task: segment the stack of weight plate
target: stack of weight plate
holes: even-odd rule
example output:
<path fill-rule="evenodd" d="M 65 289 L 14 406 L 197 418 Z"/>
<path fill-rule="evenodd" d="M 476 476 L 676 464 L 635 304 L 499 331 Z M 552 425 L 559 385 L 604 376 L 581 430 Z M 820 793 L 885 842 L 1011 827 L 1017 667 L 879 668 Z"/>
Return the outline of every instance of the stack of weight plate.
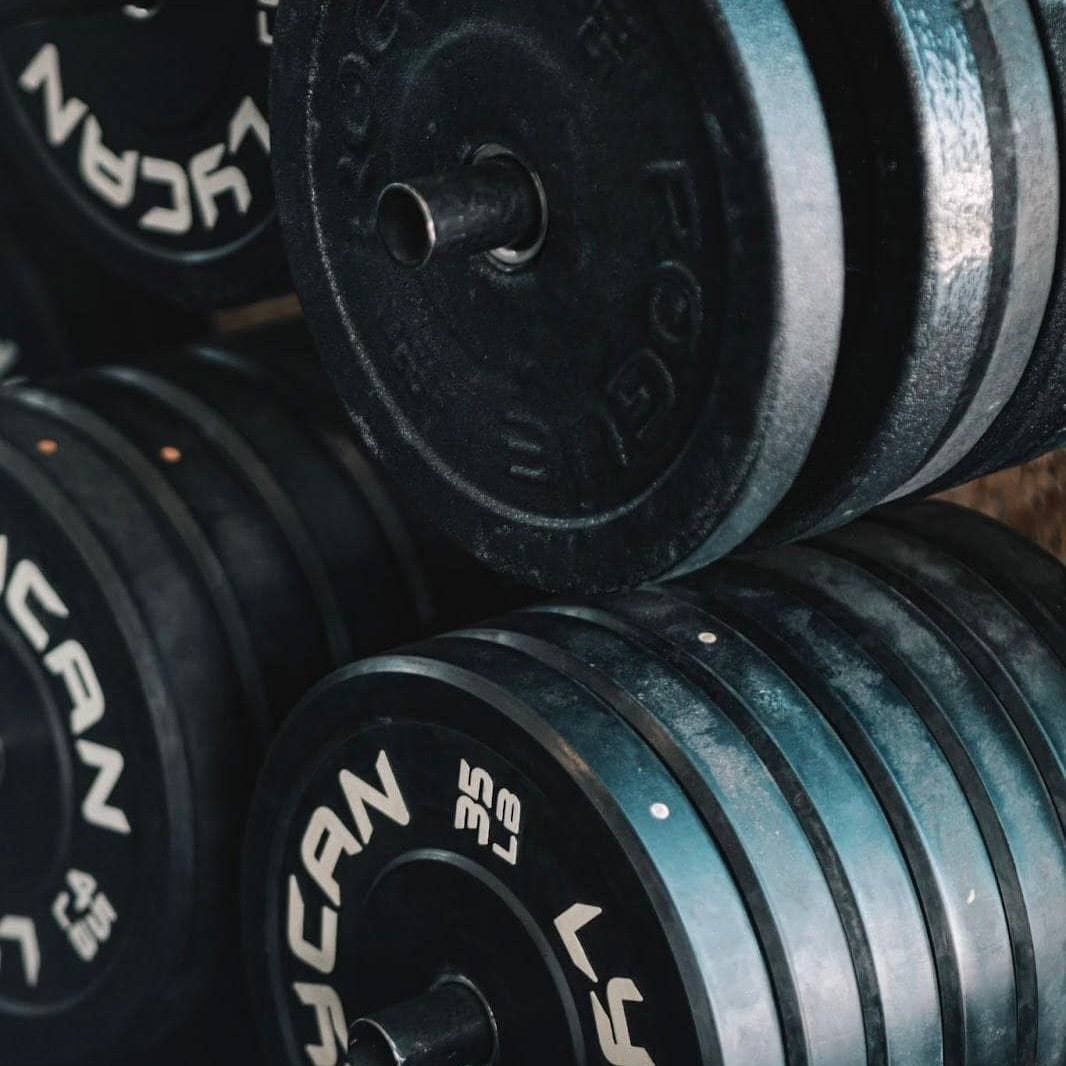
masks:
<path fill-rule="evenodd" d="M 283 0 L 276 18 L 272 91 L 277 195 L 295 281 L 324 361 L 365 442 L 435 521 L 491 565 L 553 590 L 608 591 L 695 569 L 738 548 L 765 547 L 835 528 L 883 501 L 966 480 L 1056 446 L 1066 435 L 1066 288 L 1062 273 L 1058 126 L 1066 114 L 1066 26 L 1057 0 L 780 0 L 650 1 L 642 0 L 463 0 L 430 6 Z"/>
<path fill-rule="evenodd" d="M 1066 106 L 1066 24 L 1059 0 L 349 0 L 0 0 L 0 812 L 0 1044 L 4 1066 L 803 1066 L 1066 1066 L 1066 568 L 1012 532 L 976 514 L 916 498 L 1066 444 L 1066 212 L 1059 209 Z M 221 337 L 226 325 L 299 310 L 307 320 Z"/>
<path fill-rule="evenodd" d="M 1066 1055 L 1066 569 L 991 521 L 940 503 L 891 510 L 839 534 L 708 571 L 677 585 L 532 609 L 346 668 L 314 689 L 287 723 L 259 781 L 245 866 L 245 943 L 259 1023 L 276 1062 L 386 1066 L 546 1062 L 638 1064 L 1059 1064 Z"/>

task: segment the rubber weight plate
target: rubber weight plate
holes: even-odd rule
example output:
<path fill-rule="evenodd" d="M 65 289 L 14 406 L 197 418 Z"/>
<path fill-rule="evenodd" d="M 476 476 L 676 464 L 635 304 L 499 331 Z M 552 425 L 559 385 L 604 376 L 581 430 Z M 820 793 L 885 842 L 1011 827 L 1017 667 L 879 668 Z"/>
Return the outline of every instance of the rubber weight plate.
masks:
<path fill-rule="evenodd" d="M 1007 711 L 1043 776 L 1066 830 L 1066 720 L 1060 710 L 1066 694 L 1059 657 L 1035 634 L 1030 624 L 986 580 L 944 552 L 938 552 L 909 532 L 882 529 L 872 522 L 827 536 L 823 541 L 833 551 L 860 564 L 899 587 L 946 632 L 983 677 Z M 1014 647 L 1011 655 L 1000 654 L 1003 644 Z"/>
<path fill-rule="evenodd" d="M 392 547 L 393 529 L 374 527 L 382 500 L 358 502 L 364 483 L 372 499 L 381 488 L 365 466 L 343 462 L 321 442 L 344 424 L 313 399 L 314 419 L 278 399 L 271 375 L 294 393 L 313 395 L 313 378 L 245 367 L 244 357 L 183 349 L 148 366 L 89 370 L 45 389 L 11 388 L 0 394 L 0 493 L 5 501 L 0 535 L 0 682 L 7 684 L 0 714 L 0 800 L 11 814 L 0 832 L 9 859 L 0 875 L 0 1037 L 25 1064 L 106 1061 L 193 1046 L 212 1061 L 233 1061 L 247 1053 L 249 1025 L 241 1004 L 236 942 L 237 861 L 247 798 L 268 739 L 298 691 L 350 655 L 418 634 L 427 623 L 422 556 L 404 560 Z M 184 368 L 185 378 L 163 374 L 168 359 Z"/>
<path fill-rule="evenodd" d="M 1065 217 L 1060 218 L 1059 250 L 1052 296 L 1039 339 L 1024 377 L 1011 400 L 979 443 L 963 461 L 936 482 L 935 489 L 961 483 L 987 473 L 1019 463 L 1066 444 L 1066 369 L 1060 356 L 1066 341 L 1066 260 L 1063 256 Z M 1066 6 L 1059 0 L 1030 0 L 1041 33 L 1053 87 L 1062 156 L 1062 134 L 1066 126 Z"/>
<path fill-rule="evenodd" d="M 885 507 L 876 514 L 877 521 L 908 531 L 941 547 L 991 584 L 1041 635 L 1062 661 L 1066 662 L 1066 574 L 1058 560 L 1012 529 L 992 519 L 962 507 L 938 499 Z"/>
<path fill-rule="evenodd" d="M 456 0 L 425 7 L 294 0 L 278 10 L 272 94 L 279 205 L 298 288 L 328 370 L 366 442 L 425 512 L 486 562 L 547 587 L 613 588 L 700 563 L 742 542 L 784 494 L 808 449 L 826 401 L 838 344 L 844 266 L 839 202 L 829 137 L 804 51 L 783 3 L 609 2 L 523 4 Z M 437 220 L 438 260 L 415 272 L 394 261 L 375 231 L 379 193 L 421 175 L 439 175 L 423 191 L 450 214 Z M 401 187 L 383 212 L 395 256 L 424 259 L 410 193 Z"/>
<path fill-rule="evenodd" d="M 980 318 L 981 330 L 977 362 L 958 399 L 953 417 L 924 463 L 893 496 L 905 495 L 934 481 L 964 457 L 990 427 L 1019 384 L 1039 334 L 1053 280 L 1057 251 L 1060 195 L 1058 140 L 1050 86 L 1039 37 L 1029 5 L 990 2 L 965 8 L 981 88 L 988 117 L 993 182 L 992 221 L 994 235 L 989 256 L 989 301 Z M 969 209 L 955 200 L 953 206 L 958 234 L 968 240 L 980 232 Z M 916 36 L 937 18 L 932 10 L 916 26 Z M 928 176 L 932 182 L 945 179 L 933 165 Z M 966 258 L 975 248 L 955 249 Z M 958 174 L 959 183 L 965 188 L 964 174 Z"/>
<path fill-rule="evenodd" d="M 883 815 L 847 754 L 793 683 L 749 643 L 696 608 L 671 597 L 663 603 L 643 599 L 610 604 L 613 610 L 566 608 L 509 618 L 507 627 L 537 634 L 570 654 L 568 669 L 591 687 L 604 675 L 643 697 L 705 773 L 717 769 L 716 783 L 704 786 L 664 730 L 649 730 L 650 720 L 635 701 L 618 697 L 615 704 L 661 753 L 695 795 L 708 796 L 701 805 L 744 888 L 772 974 L 788 1047 L 812 1061 L 824 1061 L 833 1026 L 839 1043 L 868 1046 L 868 1062 L 885 1062 L 890 1047 L 895 1061 L 935 1062 L 942 1045 L 937 1025 L 914 1024 L 935 997 L 935 980 L 921 917 L 903 859 Z M 621 617 L 645 606 L 670 611 L 685 628 L 686 640 L 678 646 Z M 683 650 L 692 631 L 716 634 L 712 671 L 703 657 Z M 712 699 L 725 721 L 711 725 L 689 712 L 692 703 Z M 849 850 L 846 839 L 860 825 L 880 846 Z M 767 866 L 765 859 L 777 836 L 795 860 Z M 886 906 L 893 910 L 892 920 L 865 927 L 861 915 L 883 914 Z M 765 799 L 764 777 L 772 779 L 765 820 L 754 813 Z M 625 637 L 625 642 L 603 640 L 603 629 Z M 736 816 L 746 809 L 750 821 L 745 832 Z M 748 687 L 736 684 L 734 670 L 744 671 Z M 825 1011 L 825 996 L 835 998 L 838 1009 Z M 745 698 L 754 689 L 766 694 L 764 699 Z M 762 858 L 754 849 L 764 832 Z"/>
<path fill-rule="evenodd" d="M 751 542 L 753 547 L 776 543 L 840 524 L 893 495 L 931 481 L 957 462 L 988 428 L 1022 377 L 1042 319 L 1054 268 L 1059 186 L 1055 115 L 1037 28 L 1025 4 L 923 2 L 856 4 L 795 3 L 792 8 L 814 67 L 833 138 L 844 205 L 848 271 L 842 346 L 829 407 L 807 462 L 787 497 Z"/>
<path fill-rule="evenodd" d="M 412 632 L 411 606 L 416 607 L 419 631 L 432 627 L 449 608 L 440 602 L 439 569 L 425 564 L 410 527 L 367 460 L 354 446 L 342 415 L 322 382 L 308 339 L 301 329 L 288 336 L 272 330 L 268 336 L 257 338 L 254 359 L 228 348 L 202 347 L 191 360 L 183 349 L 160 353 L 146 361 L 152 371 L 199 398 L 236 430 L 293 500 L 319 557 L 333 576 L 333 587 L 345 590 L 335 606 L 344 616 L 350 638 L 356 642 L 352 654 L 361 654 L 368 604 L 373 604 L 374 626 L 370 642 L 378 647 L 396 643 Z M 308 387 L 295 389 L 293 381 L 306 371 Z M 368 546 L 365 552 L 352 555 L 352 542 Z M 473 586 L 456 594 L 474 595 Z"/>
<path fill-rule="evenodd" d="M 760 755 L 758 738 L 752 738 L 747 710 L 725 687 L 718 687 L 676 662 L 664 663 L 641 647 L 640 632 L 627 627 L 624 620 L 608 618 L 600 624 L 631 639 L 637 646 L 625 649 L 632 662 L 627 672 L 609 675 L 630 682 L 619 689 L 611 705 L 648 741 L 683 782 L 707 822 L 741 890 L 767 960 L 788 1048 L 803 1047 L 810 1063 L 832 1062 L 845 1048 L 858 1049 L 864 1044 L 864 1019 L 845 929 L 838 915 L 829 881 L 796 813 Z M 562 669 L 568 664 L 553 648 L 506 635 L 500 640 Z M 702 701 L 713 705 L 712 715 L 695 719 L 688 710 Z M 624 692 L 641 692 L 641 702 L 624 699 Z M 586 673 L 580 680 L 591 688 L 600 684 Z"/>
<path fill-rule="evenodd" d="M 43 440 L 57 462 L 36 476 L 47 485 L 58 475 L 69 513 L 57 512 L 75 540 L 49 544 L 50 511 L 27 514 L 33 524 L 19 531 L 30 566 L 43 567 L 27 616 L 40 628 L 13 632 L 16 647 L 35 641 L 58 654 L 36 670 L 53 687 L 57 718 L 65 730 L 54 737 L 55 757 L 78 767 L 77 785 L 50 799 L 55 819 L 76 829 L 72 844 L 54 836 L 46 844 L 51 861 L 34 882 L 6 889 L 1 910 L 20 938 L 3 946 L 1 1032 L 27 1063 L 82 1061 L 86 1054 L 158 1035 L 145 1030 L 151 1014 L 166 1032 L 186 990 L 178 977 L 198 961 L 186 958 L 196 917 L 208 939 L 219 935 L 219 911 L 201 906 L 207 879 L 220 877 L 229 819 L 219 819 L 211 808 L 224 810 L 221 767 L 207 751 L 239 753 L 237 673 L 228 657 L 226 636 L 206 592 L 170 544 L 146 504 L 78 433 L 52 418 L 11 409 L 4 410 L 4 436 L 17 433 L 20 446 L 30 452 Z M 86 521 L 76 479 L 89 478 L 106 493 L 107 504 Z M 70 601 L 85 600 L 93 607 L 78 626 L 49 639 L 47 634 L 70 616 Z M 37 708 L 32 704 L 9 712 L 4 747 Z M 30 835 L 40 823 L 32 806 L 14 832 Z M 39 779 L 45 765 L 25 751 L 24 775 Z M 204 707 L 226 708 L 214 730 L 206 730 Z M 240 788 L 241 761 L 231 756 L 228 781 Z M 87 545 L 98 558 L 91 568 L 79 559 Z M 116 658 L 124 671 L 106 668 Z M 16 501 L 12 514 L 25 513 Z"/>
<path fill-rule="evenodd" d="M 159 400 L 158 391 L 168 392 L 167 384 L 137 370 L 109 368 L 57 386 L 108 419 L 144 455 L 177 454 L 180 460 L 157 463 L 161 473 L 185 501 L 214 548 L 221 569 L 240 604 L 242 618 L 253 636 L 260 676 L 267 678 L 275 710 L 299 697 L 308 677 L 315 678 L 352 652 L 327 571 L 310 545 L 300 516 L 265 466 L 259 465 L 227 423 L 196 407 L 194 398 L 178 390 L 175 404 Z"/>
<path fill-rule="evenodd" d="M 899 561 L 854 563 L 835 550 L 794 549 L 669 587 L 521 613 L 346 668 L 314 689 L 284 727 L 260 780 L 246 850 L 244 935 L 256 1015 L 274 1062 L 288 1066 L 334 1060 L 362 1066 L 416 1062 L 564 1062 L 809 1064 L 1058 1064 L 1065 1030 L 1061 917 L 1066 903 L 1066 848 L 1052 798 L 1058 781 L 1043 772 L 996 686 L 926 601 L 956 616 L 950 595 L 910 576 Z M 1031 691 L 1066 683 L 1061 661 L 1031 656 L 1032 631 L 1009 631 L 992 615 L 965 621 L 996 669 L 1011 677 L 1032 667 Z M 856 531 L 911 557 L 907 536 L 864 523 Z"/>
<path fill-rule="evenodd" d="M 296 1064 L 346 1056 L 349 1023 L 365 1012 L 419 997 L 450 976 L 474 981 L 494 1005 L 500 1062 L 542 1057 L 561 1062 L 590 1063 L 639 1049 L 653 1061 L 786 1062 L 757 940 L 731 878 L 696 812 L 651 750 L 606 706 L 571 680 L 512 650 L 468 639 L 351 668 L 311 695 L 266 767 L 249 832 L 246 927 L 256 1013 L 274 1062 Z M 711 1028 L 710 996 L 750 1011 L 755 1024 L 718 1034 Z M 721 953 L 745 983 L 714 981 L 715 956 Z M 345 1062 L 374 1062 L 375 1045 L 371 1036 Z"/>
<path fill-rule="evenodd" d="M 1017 1044 L 1009 938 L 993 872 L 964 794 L 950 786 L 950 769 L 916 713 L 889 678 L 881 675 L 847 637 L 779 595 L 764 598 L 777 630 L 799 655 L 791 661 L 773 653 L 848 745 L 890 821 L 911 872 L 928 928 L 928 939 L 935 957 L 939 1001 L 932 1015 L 919 1015 L 928 1042 L 928 1026 L 939 1017 L 945 1062 L 993 1064 Z M 874 1010 L 880 997 L 877 983 L 868 981 L 866 992 Z M 739 628 L 760 647 L 765 647 L 757 631 L 741 624 Z M 971 945 L 979 940 L 987 966 L 975 962 Z M 731 618 L 715 604 L 708 608 L 711 618 Z M 962 903 L 972 889 L 981 901 L 981 907 Z M 934 794 L 926 787 L 931 779 L 939 783 Z M 701 631 L 719 632 L 713 625 Z"/>
<path fill-rule="evenodd" d="M 274 4 L 261 0 L 162 0 L 150 5 L 110 5 L 112 9 L 88 18 L 51 18 L 5 30 L 0 39 L 0 136 L 31 188 L 52 205 L 62 225 L 103 262 L 136 282 L 172 299 L 196 306 L 219 306 L 251 298 L 286 284 L 271 182 L 267 93 Z"/>
<path fill-rule="evenodd" d="M 780 558 L 762 559 L 789 587 L 849 629 L 906 693 L 949 760 L 977 818 L 996 871 L 1011 935 L 1017 996 L 1018 1062 L 1055 1062 L 1063 1057 L 1066 1021 L 1053 990 L 1063 987 L 1066 961 L 1060 905 L 1066 897 L 1066 849 L 1050 795 L 1004 709 L 970 663 L 930 619 L 869 573 L 813 551 L 796 551 Z M 744 574 L 749 584 L 766 575 Z"/>

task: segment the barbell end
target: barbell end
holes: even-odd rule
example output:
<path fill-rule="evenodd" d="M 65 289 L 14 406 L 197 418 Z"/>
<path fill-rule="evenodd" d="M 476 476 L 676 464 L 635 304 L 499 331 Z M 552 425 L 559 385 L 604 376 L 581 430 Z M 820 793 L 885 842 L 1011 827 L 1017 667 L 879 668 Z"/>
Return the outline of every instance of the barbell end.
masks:
<path fill-rule="evenodd" d="M 517 267 L 531 260 L 539 251 L 547 231 L 547 204 L 544 189 L 535 173 L 509 154 L 484 149 L 475 156 L 473 162 L 450 173 L 388 184 L 379 196 L 376 215 L 377 231 L 387 251 L 398 264 L 410 268 L 420 268 L 441 257 L 488 253 L 504 267 Z"/>
<path fill-rule="evenodd" d="M 349 1028 L 349 1066 L 456 1066 L 488 1066 L 494 1059 L 496 1036 L 494 1020 L 486 1003 L 472 985 L 461 979 L 446 979 L 422 995 L 357 1020 Z"/>

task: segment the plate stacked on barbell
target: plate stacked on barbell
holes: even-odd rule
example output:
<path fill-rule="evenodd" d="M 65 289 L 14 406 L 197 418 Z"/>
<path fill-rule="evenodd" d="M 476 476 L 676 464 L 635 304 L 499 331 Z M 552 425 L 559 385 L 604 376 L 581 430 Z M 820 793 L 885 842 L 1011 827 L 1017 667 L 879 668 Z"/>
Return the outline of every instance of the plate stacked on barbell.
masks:
<path fill-rule="evenodd" d="M 1066 1054 L 1066 671 L 1060 610 L 1066 574 L 1057 562 L 982 518 L 930 504 L 887 512 L 818 541 L 719 566 L 672 586 L 535 608 L 349 667 L 317 686 L 292 716 L 266 763 L 253 809 L 245 866 L 245 946 L 264 1043 L 279 1063 L 609 1062 L 648 1066 L 682 1063 L 943 1066 L 1057 1066 Z"/>
<path fill-rule="evenodd" d="M 978 465 L 1007 461 L 1044 444 L 1063 412 L 1050 398 L 1029 421 L 1017 406 L 998 419 L 1021 382 L 1028 397 L 1058 389 L 1046 339 L 1026 376 L 1054 280 L 1059 230 L 1059 166 L 1056 107 L 1041 37 L 1055 10 L 1016 0 L 809 3 L 805 0 L 648 4 L 617 0 L 578 3 L 462 0 L 422 7 L 288 0 L 276 20 L 272 98 L 278 204 L 298 289 L 325 362 L 365 441 L 435 519 L 491 565 L 549 587 L 606 591 L 693 569 L 738 547 L 780 542 L 836 526 L 882 501 L 958 475 L 995 422 Z"/>

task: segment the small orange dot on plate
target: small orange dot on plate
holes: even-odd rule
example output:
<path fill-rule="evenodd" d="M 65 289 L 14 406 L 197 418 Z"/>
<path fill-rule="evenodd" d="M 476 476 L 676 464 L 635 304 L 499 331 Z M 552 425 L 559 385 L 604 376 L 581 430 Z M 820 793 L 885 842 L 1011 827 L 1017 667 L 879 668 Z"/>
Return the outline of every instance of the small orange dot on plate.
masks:
<path fill-rule="evenodd" d="M 171 446 L 165 446 L 160 449 L 160 457 L 165 463 L 176 464 L 182 460 L 182 452 L 177 447 Z"/>
<path fill-rule="evenodd" d="M 36 447 L 38 452 L 43 455 L 50 456 L 56 454 L 59 450 L 59 446 L 58 442 L 52 439 L 42 439 L 37 442 Z"/>

